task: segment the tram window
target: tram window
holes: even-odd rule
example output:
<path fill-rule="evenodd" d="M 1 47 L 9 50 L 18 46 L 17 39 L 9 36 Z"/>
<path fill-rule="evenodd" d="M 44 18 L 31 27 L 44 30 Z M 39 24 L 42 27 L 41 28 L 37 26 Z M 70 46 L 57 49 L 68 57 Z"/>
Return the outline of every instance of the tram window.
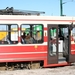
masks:
<path fill-rule="evenodd" d="M 52 56 L 56 55 L 56 48 L 57 50 L 56 46 L 57 48 L 56 44 L 57 46 L 56 41 L 56 28 L 52 28 L 49 30 L 50 34 L 49 38 L 50 38 L 49 50 L 49 54 Z"/>
<path fill-rule="evenodd" d="M 67 28 L 63 28 L 63 33 L 65 38 L 69 37 L 68 36 L 68 26 Z"/>
<path fill-rule="evenodd" d="M 11 25 L 11 41 L 18 42 L 18 25 Z"/>
<path fill-rule="evenodd" d="M 34 44 L 43 43 L 43 25 L 41 24 L 25 24 L 21 25 L 21 43 L 24 44 Z"/>
<path fill-rule="evenodd" d="M 6 44 L 17 44 L 18 42 L 18 25 L 14 24 L 9 24 L 11 25 L 7 24 L 0 24 L 0 44 L 3 44 L 1 45 Z"/>

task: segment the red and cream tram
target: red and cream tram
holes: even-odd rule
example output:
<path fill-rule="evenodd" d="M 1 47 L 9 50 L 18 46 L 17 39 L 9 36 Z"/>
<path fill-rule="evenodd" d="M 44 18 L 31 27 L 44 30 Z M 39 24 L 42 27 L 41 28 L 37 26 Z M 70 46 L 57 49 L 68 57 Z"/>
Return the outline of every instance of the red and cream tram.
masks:
<path fill-rule="evenodd" d="M 3 62 L 5 63 L 14 62 L 14 63 L 18 62 L 22 62 L 24 66 L 25 62 L 28 66 L 29 62 L 31 66 L 32 63 L 39 63 L 38 67 L 39 66 L 40 66 L 42 62 L 42 66 L 45 67 L 61 66 L 68 65 L 74 62 L 75 62 L 75 24 L 74 26 L 75 21 L 75 17 L 68 17 L 62 16 L 64 17 L 56 16 L 32 16 L 16 15 L 0 15 L 0 62 L 3 63 Z"/>

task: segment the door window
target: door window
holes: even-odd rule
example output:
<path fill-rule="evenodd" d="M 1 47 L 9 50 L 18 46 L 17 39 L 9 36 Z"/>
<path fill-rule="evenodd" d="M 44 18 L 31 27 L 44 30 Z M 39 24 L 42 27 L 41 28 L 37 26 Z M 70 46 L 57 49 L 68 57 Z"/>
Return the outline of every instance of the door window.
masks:
<path fill-rule="evenodd" d="M 56 28 L 52 28 L 48 31 L 50 32 L 50 43 L 49 46 L 50 44 L 49 48 L 51 50 L 49 52 L 51 56 L 57 55 L 56 54 Z"/>

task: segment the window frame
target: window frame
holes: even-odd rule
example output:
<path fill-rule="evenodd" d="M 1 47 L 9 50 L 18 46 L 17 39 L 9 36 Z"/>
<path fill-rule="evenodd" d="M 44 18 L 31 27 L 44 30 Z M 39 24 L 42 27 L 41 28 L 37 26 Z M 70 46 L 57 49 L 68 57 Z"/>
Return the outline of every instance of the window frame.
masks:
<path fill-rule="evenodd" d="M 35 44 L 42 44 L 44 41 L 44 25 L 42 24 L 30 24 L 26 23 L 28 24 L 24 23 L 22 24 L 21 23 L 20 30 L 20 38 L 21 36 L 22 31 L 21 28 L 22 30 L 22 25 L 28 25 L 31 27 L 33 25 L 41 25 L 42 27 L 42 40 L 39 40 L 43 42 L 39 43 L 32 43 Z M 32 30 L 29 31 L 32 32 Z M 21 44 L 23 44 L 22 41 Z M 21 42 L 21 37 L 20 40 Z M 40 31 L 41 31 L 41 30 L 40 29 Z"/>
<path fill-rule="evenodd" d="M 18 24 L 0 24 L 0 25 L 5 25 L 8 26 L 11 25 L 12 26 L 12 25 L 17 25 L 17 30 L 13 30 L 13 31 L 10 30 L 0 30 L 0 32 L 17 32 L 19 37 L 19 31 L 18 31 L 18 27 L 20 26 Z M 18 44 L 18 41 L 13 41 L 11 40 L 11 42 L 16 42 L 16 43 L 11 43 L 10 44 L 7 41 L 0 41 L 0 45 L 15 45 L 15 44 Z M 1 42 L 5 42 L 3 44 Z M 20 40 L 18 39 L 18 40 Z M 18 38 L 18 37 L 17 37 Z"/>

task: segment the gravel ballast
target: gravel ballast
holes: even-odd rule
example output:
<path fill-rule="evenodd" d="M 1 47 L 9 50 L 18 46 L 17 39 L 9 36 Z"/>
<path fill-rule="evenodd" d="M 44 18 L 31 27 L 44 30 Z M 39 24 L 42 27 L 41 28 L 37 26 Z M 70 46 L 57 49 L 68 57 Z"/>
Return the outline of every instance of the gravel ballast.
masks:
<path fill-rule="evenodd" d="M 22 70 L 18 70 L 8 71 L 0 71 L 0 75 L 75 75 L 75 65 L 73 66 L 68 66 L 62 67 L 50 68 L 36 69 L 27 70 L 27 69 Z"/>

